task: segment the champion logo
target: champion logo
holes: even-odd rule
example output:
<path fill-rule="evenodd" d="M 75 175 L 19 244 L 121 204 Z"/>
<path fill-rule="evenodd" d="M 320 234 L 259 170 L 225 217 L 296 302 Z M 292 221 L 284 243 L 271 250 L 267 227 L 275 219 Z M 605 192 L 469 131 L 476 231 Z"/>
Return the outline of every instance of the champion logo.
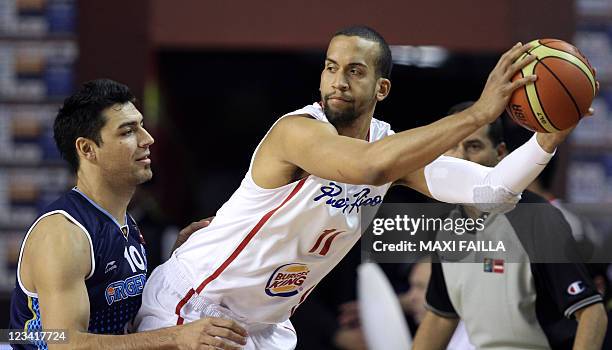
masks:
<path fill-rule="evenodd" d="M 581 281 L 576 281 L 569 285 L 569 286 L 567 290 L 568 294 L 573 295 L 577 295 L 583 292 L 586 288 L 582 285 L 584 283 Z"/>
<path fill-rule="evenodd" d="M 309 253 L 316 253 L 321 256 L 325 256 L 329 251 L 332 243 L 335 238 L 340 234 L 346 231 L 338 231 L 335 229 L 327 229 L 322 232 L 318 237 L 314 245 L 309 251 Z M 321 244 L 324 240 L 324 242 L 319 252 L 318 250 Z"/>

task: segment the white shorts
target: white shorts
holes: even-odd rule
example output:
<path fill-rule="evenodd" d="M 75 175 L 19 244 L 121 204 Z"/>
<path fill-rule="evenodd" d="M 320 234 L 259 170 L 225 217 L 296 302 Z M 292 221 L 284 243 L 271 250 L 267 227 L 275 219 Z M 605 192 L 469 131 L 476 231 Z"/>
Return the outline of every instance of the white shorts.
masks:
<path fill-rule="evenodd" d="M 156 268 L 147 281 L 142 296 L 142 304 L 134 321 L 134 328 L 139 332 L 174 326 L 176 326 L 179 318 L 175 311 L 178 304 L 186 295 L 192 286 L 173 262 L 174 256 L 169 261 Z M 241 348 L 247 350 L 263 349 L 268 350 L 290 350 L 295 348 L 297 343 L 297 336 L 290 320 L 275 324 L 249 324 L 225 307 L 211 302 L 195 294 L 181 309 L 180 316 L 184 319 L 184 323 L 190 322 L 207 317 L 219 317 L 233 320 L 246 329 L 248 333 L 247 344 Z"/>

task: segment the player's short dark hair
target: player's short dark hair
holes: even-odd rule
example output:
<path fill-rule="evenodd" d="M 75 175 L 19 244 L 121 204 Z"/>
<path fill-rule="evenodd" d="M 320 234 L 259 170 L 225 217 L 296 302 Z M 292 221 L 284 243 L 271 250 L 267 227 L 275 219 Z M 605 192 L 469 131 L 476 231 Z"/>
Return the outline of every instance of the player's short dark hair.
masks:
<path fill-rule="evenodd" d="M 99 79 L 87 82 L 74 94 L 66 98 L 55 119 L 53 128 L 55 141 L 61 155 L 69 164 L 72 170 L 76 173 L 79 167 L 79 160 L 75 145 L 77 138 L 82 137 L 92 140 L 99 146 L 102 142 L 100 131 L 104 127 L 106 120 L 102 114 L 105 109 L 116 104 L 122 104 L 135 101 L 135 98 L 127 86 L 108 79 Z"/>
<path fill-rule="evenodd" d="M 503 124 L 502 120 L 503 116 L 496 119 L 491 123 L 490 123 L 488 128 L 487 135 L 491 141 L 494 147 L 496 147 L 504 141 L 504 131 Z M 457 104 L 453 106 L 449 109 L 449 114 L 454 114 L 462 111 L 472 106 L 476 102 L 470 101 L 466 101 Z"/>
<path fill-rule="evenodd" d="M 379 77 L 389 79 L 390 77 L 393 64 L 391 51 L 389 46 L 381 34 L 380 34 L 371 28 L 361 25 L 353 26 L 342 29 L 336 32 L 333 37 L 342 35 L 345 36 L 355 36 L 378 43 L 379 49 L 379 53 L 376 62 L 376 72 Z"/>

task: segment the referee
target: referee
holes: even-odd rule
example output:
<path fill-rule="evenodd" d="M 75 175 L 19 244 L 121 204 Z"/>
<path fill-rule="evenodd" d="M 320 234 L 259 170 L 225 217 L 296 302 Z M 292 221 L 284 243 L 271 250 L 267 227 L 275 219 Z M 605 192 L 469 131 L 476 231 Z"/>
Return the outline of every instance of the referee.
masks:
<path fill-rule="evenodd" d="M 472 344 L 481 349 L 600 349 L 605 335 L 607 320 L 601 297 L 596 291 L 584 265 L 580 263 L 533 263 L 527 257 L 534 257 L 531 253 L 541 256 L 555 245 L 572 240 L 571 231 L 561 212 L 540 197 L 530 192 L 524 192 L 522 199 L 514 210 L 505 214 L 492 214 L 488 217 L 472 208 L 459 206 L 451 212 L 450 217 L 480 217 L 486 220 L 484 230 L 466 235 L 475 235 L 474 239 L 485 239 L 521 242 L 512 247 L 506 246 L 507 252 L 518 253 L 521 258 L 508 262 L 495 257 L 495 253 L 482 253 L 478 263 L 432 263 L 432 273 L 426 297 L 428 311 L 415 336 L 414 349 L 445 349 L 460 319 L 464 321 Z M 479 163 L 486 166 L 493 166 L 507 154 L 506 146 L 502 139 L 501 119 L 474 132 L 447 154 Z M 451 113 L 469 107 L 469 102 L 454 106 Z"/>

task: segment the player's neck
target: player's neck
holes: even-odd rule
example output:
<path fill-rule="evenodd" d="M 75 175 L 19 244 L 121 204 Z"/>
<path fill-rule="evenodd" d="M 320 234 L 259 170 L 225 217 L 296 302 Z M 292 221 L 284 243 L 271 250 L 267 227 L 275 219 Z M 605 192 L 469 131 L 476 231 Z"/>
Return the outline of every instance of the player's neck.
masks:
<path fill-rule="evenodd" d="M 135 188 L 129 189 L 110 184 L 107 180 L 101 179 L 96 179 L 96 176 L 77 176 L 77 189 L 109 213 L 121 225 L 126 225 L 125 219 L 128 205 L 134 193 Z"/>
<path fill-rule="evenodd" d="M 339 134 L 345 136 L 359 139 L 369 141 L 368 138 L 372 118 L 372 114 L 368 113 L 360 116 L 356 119 L 350 124 L 338 126 L 336 128 Z"/>

